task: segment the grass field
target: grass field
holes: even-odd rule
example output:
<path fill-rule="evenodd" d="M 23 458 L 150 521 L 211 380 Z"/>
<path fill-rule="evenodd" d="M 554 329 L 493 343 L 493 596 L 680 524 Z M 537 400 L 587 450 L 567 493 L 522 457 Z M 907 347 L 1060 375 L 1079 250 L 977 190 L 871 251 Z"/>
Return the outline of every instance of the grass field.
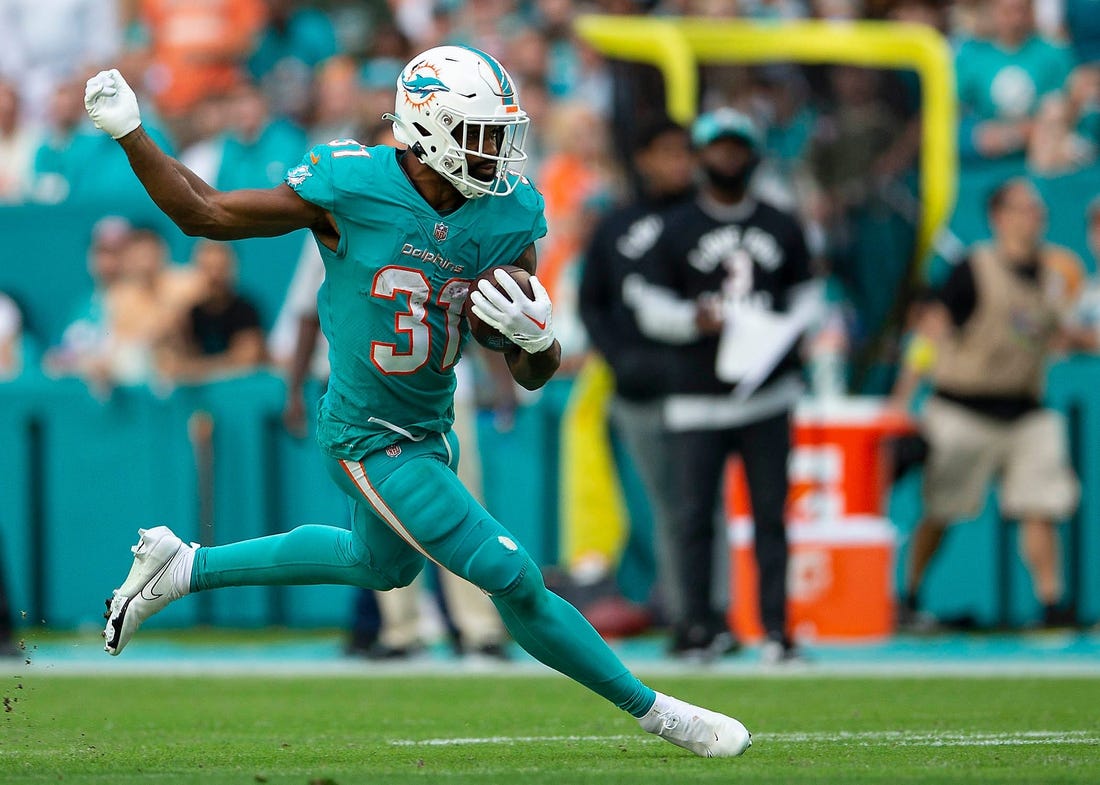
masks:
<path fill-rule="evenodd" d="M 804 676 L 755 678 L 722 675 L 650 679 L 655 688 L 737 715 L 754 731 L 754 746 L 740 759 L 704 760 L 643 733 L 632 719 L 562 678 L 537 676 L 374 677 L 196 676 L 192 677 L 29 675 L 3 676 L 4 712 L 0 718 L 0 783 L 48 783 L 245 785 L 250 783 L 293 784 L 489 783 L 535 785 L 679 783 L 1100 783 L 1100 680 L 1084 678 L 853 678 Z"/>

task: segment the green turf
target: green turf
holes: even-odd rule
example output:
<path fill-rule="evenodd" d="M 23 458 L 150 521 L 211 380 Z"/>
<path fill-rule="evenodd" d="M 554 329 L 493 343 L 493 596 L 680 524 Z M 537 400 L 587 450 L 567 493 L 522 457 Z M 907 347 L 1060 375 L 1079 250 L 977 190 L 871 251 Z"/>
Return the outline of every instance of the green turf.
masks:
<path fill-rule="evenodd" d="M 756 733 L 756 744 L 740 759 L 704 760 L 642 733 L 632 719 L 562 678 L 463 676 L 453 678 L 265 677 L 111 678 L 27 675 L 2 677 L 6 711 L 0 717 L 0 783 L 156 783 L 217 785 L 338 783 L 477 783 L 571 785 L 578 783 L 891 783 L 1100 783 L 1100 681 L 1093 679 L 655 678 L 654 687 L 737 715 Z M 492 743 L 400 746 L 395 741 L 508 737 Z"/>

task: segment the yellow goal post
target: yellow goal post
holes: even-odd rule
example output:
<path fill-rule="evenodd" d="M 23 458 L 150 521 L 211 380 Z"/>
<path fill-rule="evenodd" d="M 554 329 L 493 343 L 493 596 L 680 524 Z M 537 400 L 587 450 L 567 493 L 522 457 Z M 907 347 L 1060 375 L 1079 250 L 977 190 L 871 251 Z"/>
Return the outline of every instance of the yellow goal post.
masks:
<path fill-rule="evenodd" d="M 600 53 L 613 58 L 652 65 L 660 71 L 666 84 L 666 112 L 676 121 L 687 124 L 695 117 L 698 101 L 698 65 L 749 64 L 784 62 L 841 64 L 874 68 L 911 70 L 917 72 L 922 88 L 921 122 L 921 148 L 918 177 L 921 207 L 916 240 L 916 260 L 923 260 L 953 208 L 957 189 L 956 100 L 952 52 L 944 37 L 930 27 L 914 24 L 870 21 L 848 22 L 804 21 L 760 22 L 732 19 L 583 15 L 576 20 L 576 33 Z"/>

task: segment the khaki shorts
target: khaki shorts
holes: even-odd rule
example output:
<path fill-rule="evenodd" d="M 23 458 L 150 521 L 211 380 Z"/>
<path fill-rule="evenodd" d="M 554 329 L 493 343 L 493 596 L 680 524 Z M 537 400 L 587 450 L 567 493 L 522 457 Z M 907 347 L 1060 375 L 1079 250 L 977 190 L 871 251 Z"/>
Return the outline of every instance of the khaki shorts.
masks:
<path fill-rule="evenodd" d="M 1007 422 L 983 416 L 965 407 L 933 396 L 927 402 L 923 416 L 923 433 L 929 444 L 929 455 L 924 472 L 923 499 L 926 517 L 954 522 L 976 516 L 983 507 L 990 481 L 996 476 L 1000 476 L 999 498 L 1002 515 L 1011 519 L 1037 517 L 1058 520 L 1069 516 L 1076 508 L 1079 496 L 1078 481 L 1069 463 L 1064 423 L 1058 412 L 1041 409 Z"/>

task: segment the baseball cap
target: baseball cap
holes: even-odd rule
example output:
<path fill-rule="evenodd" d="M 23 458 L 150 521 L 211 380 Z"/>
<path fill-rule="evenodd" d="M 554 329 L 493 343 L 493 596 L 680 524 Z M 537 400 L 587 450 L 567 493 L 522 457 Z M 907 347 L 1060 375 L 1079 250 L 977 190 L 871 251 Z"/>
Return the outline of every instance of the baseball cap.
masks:
<path fill-rule="evenodd" d="M 761 131 L 748 115 L 729 107 L 723 107 L 699 116 L 692 125 L 691 136 L 693 145 L 697 148 L 702 148 L 721 138 L 730 137 L 742 140 L 755 152 L 760 153 L 762 146 Z"/>

